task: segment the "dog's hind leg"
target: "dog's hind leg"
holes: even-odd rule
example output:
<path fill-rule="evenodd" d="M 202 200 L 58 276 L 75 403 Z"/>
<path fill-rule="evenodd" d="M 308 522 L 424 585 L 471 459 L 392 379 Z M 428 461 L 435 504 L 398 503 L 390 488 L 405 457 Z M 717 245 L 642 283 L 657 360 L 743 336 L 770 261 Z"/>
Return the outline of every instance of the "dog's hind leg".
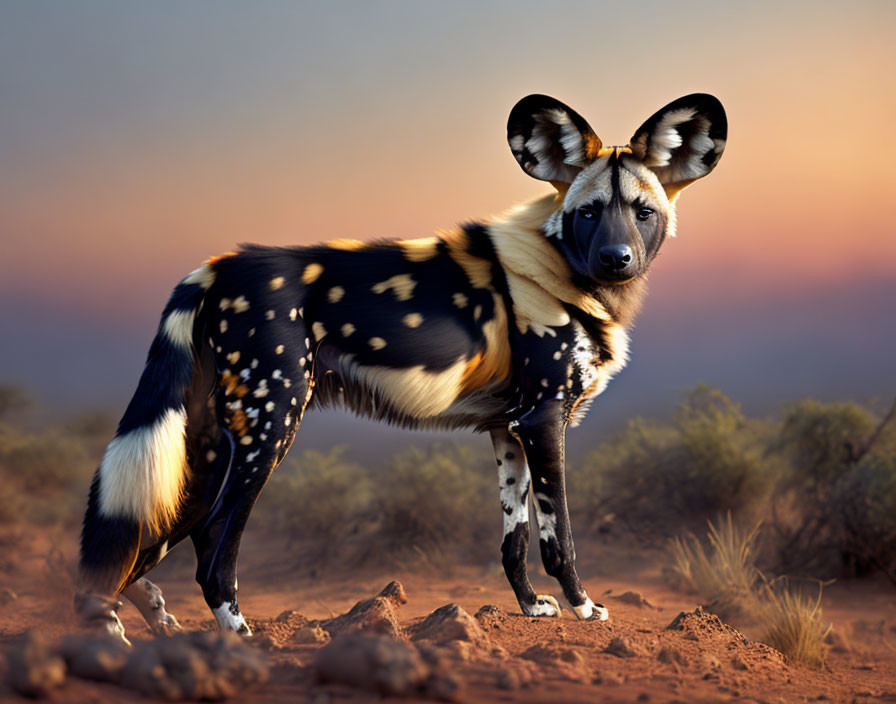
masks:
<path fill-rule="evenodd" d="M 255 387 L 255 393 L 236 400 L 231 395 L 223 398 L 224 405 L 231 411 L 225 436 L 230 438 L 232 445 L 231 461 L 209 515 L 191 533 L 198 560 L 196 578 L 221 630 L 233 630 L 245 635 L 252 634 L 237 604 L 237 558 L 241 536 L 252 508 L 270 474 L 284 456 L 293 439 L 310 396 L 310 382 L 303 374 L 296 360 L 282 359 L 282 368 L 297 370 L 287 379 L 279 368 L 268 382 Z"/>
<path fill-rule="evenodd" d="M 124 634 L 124 628 L 117 613 L 122 605 L 118 598 L 119 593 L 128 582 L 129 575 L 139 555 L 142 527 L 138 522 L 126 516 L 104 516 L 99 507 L 100 476 L 97 472 L 91 485 L 82 533 L 81 557 L 79 567 L 78 586 L 74 601 L 76 611 L 85 622 L 92 627 L 97 627 L 103 632 L 128 642 Z"/>
<path fill-rule="evenodd" d="M 169 635 L 182 629 L 176 618 L 165 610 L 165 602 L 160 588 L 144 577 L 141 577 L 125 589 L 121 594 L 134 604 L 154 633 L 162 635 Z"/>

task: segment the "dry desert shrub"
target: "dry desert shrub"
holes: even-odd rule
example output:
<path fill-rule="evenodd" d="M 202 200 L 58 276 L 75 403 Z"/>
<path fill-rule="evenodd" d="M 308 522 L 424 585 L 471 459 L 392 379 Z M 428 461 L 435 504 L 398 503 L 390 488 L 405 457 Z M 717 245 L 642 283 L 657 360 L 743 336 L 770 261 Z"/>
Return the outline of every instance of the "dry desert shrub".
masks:
<path fill-rule="evenodd" d="M 780 569 L 789 573 L 799 572 L 824 578 L 861 576 L 880 570 L 896 584 L 896 421 L 896 403 L 884 417 L 857 403 L 825 403 L 804 401 L 791 405 L 769 450 L 785 459 L 785 469 L 777 479 L 771 503 L 773 541 Z"/>
<path fill-rule="evenodd" d="M 573 463 L 570 474 L 570 508 L 580 529 L 598 529 L 603 516 L 612 515 L 628 534 L 653 542 L 679 534 L 684 530 L 695 530 L 717 516 L 728 512 L 751 522 L 761 515 L 767 499 L 770 472 L 773 468 L 763 451 L 771 431 L 766 422 L 747 418 L 736 403 L 716 389 L 700 386 L 689 393 L 669 420 L 633 419 L 624 430 L 601 444 L 582 462 Z"/>
<path fill-rule="evenodd" d="M 372 508 L 377 522 L 375 540 L 380 547 L 394 554 L 458 557 L 468 560 L 496 554 L 500 530 L 500 507 L 497 496 L 497 483 L 494 472 L 489 472 L 494 461 L 484 446 L 477 448 L 458 443 L 436 443 L 425 449 L 413 447 L 395 454 L 378 475 Z"/>
<path fill-rule="evenodd" d="M 491 473 L 482 470 L 494 462 L 484 450 L 461 444 L 436 443 L 426 448 L 410 447 L 391 456 L 383 466 L 363 466 L 346 458 L 344 446 L 325 452 L 307 450 L 286 460 L 273 476 L 258 505 L 257 518 L 287 538 L 290 550 L 319 562 L 337 561 L 357 566 L 368 563 L 382 565 L 383 560 L 425 562 L 437 556 L 468 560 L 489 559 L 497 550 L 500 527 L 500 508 L 497 498 L 497 483 Z"/>
<path fill-rule="evenodd" d="M 294 555 L 300 563 L 324 564 L 344 559 L 359 540 L 365 540 L 365 522 L 372 498 L 373 483 L 367 468 L 346 458 L 346 446 L 336 446 L 325 452 L 309 449 L 290 454 L 273 475 L 261 497 L 253 518 L 268 530 L 285 541 L 288 554 Z"/>

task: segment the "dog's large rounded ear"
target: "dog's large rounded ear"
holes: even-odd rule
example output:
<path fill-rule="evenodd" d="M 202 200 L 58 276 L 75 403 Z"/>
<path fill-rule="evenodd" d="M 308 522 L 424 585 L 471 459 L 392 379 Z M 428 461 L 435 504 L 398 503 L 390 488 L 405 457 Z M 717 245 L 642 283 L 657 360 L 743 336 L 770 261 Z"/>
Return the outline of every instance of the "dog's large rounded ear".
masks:
<path fill-rule="evenodd" d="M 630 142 L 631 152 L 656 174 L 670 198 L 674 198 L 682 189 L 694 181 L 709 174 L 717 164 L 725 147 L 727 135 L 727 120 L 724 108 L 718 99 L 708 94 L 695 93 L 671 102 L 648 119 L 635 133 Z"/>
<path fill-rule="evenodd" d="M 535 179 L 571 183 L 582 169 L 595 158 L 601 147 L 601 142 L 589 125 L 581 116 L 563 103 L 549 96 L 534 94 L 521 99 L 513 108 L 508 119 L 507 136 L 512 153 L 524 171 Z"/>

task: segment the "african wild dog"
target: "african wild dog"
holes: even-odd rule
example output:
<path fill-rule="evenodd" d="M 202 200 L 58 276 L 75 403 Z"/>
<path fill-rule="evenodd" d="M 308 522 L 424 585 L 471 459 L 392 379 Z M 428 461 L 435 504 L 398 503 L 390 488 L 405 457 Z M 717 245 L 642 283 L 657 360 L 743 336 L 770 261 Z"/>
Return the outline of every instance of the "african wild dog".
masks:
<path fill-rule="evenodd" d="M 629 327 L 641 304 L 648 269 L 666 236 L 675 232 L 674 204 L 682 188 L 713 170 L 725 146 L 727 123 L 722 105 L 711 95 L 693 94 L 672 102 L 645 122 L 625 147 L 605 147 L 583 118 L 559 101 L 539 94 L 523 98 L 510 113 L 507 138 L 513 154 L 526 174 L 551 183 L 556 191 L 486 222 L 469 224 L 431 238 L 367 243 L 343 239 L 312 247 L 281 248 L 253 246 L 210 260 L 179 283 L 165 309 L 140 382 L 93 479 L 82 535 L 78 611 L 123 636 L 117 612 L 121 592 L 136 604 L 155 631 L 178 629 L 157 588 L 142 576 L 162 559 L 169 547 L 190 536 L 198 557 L 197 579 L 220 627 L 250 633 L 237 605 L 236 561 L 241 534 L 260 490 L 290 447 L 306 408 L 333 405 L 411 428 L 467 428 L 490 432 L 498 464 L 500 499 L 504 513 L 503 566 L 524 614 L 557 617 L 561 608 L 554 597 L 535 594 L 526 573 L 530 476 L 545 570 L 559 581 L 565 599 L 580 619 L 607 619 L 607 609 L 589 599 L 577 575 L 565 495 L 564 462 L 565 428 L 581 419 L 589 403 L 626 362 Z"/>

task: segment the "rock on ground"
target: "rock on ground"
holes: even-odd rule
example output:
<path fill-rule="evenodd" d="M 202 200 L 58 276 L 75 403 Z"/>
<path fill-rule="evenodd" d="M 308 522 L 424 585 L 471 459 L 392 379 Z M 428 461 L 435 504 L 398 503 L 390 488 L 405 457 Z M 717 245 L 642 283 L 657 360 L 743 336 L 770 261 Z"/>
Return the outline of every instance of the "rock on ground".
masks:
<path fill-rule="evenodd" d="M 456 603 L 450 603 L 439 608 L 430 613 L 425 619 L 409 628 L 409 635 L 413 641 L 428 641 L 438 644 L 447 644 L 453 641 L 460 641 L 469 643 L 476 648 L 486 649 L 490 647 L 488 637 L 474 618 Z"/>
<path fill-rule="evenodd" d="M 424 688 L 431 671 L 414 645 L 384 636 L 348 634 L 337 638 L 331 643 L 318 651 L 314 660 L 314 669 L 317 679 L 322 682 L 336 682 L 388 696 L 404 696 L 419 692 Z"/>
<path fill-rule="evenodd" d="M 612 638 L 604 652 L 619 657 L 625 658 L 642 656 L 647 653 L 642 647 L 632 642 L 629 638 L 622 636 Z"/>
<path fill-rule="evenodd" d="M 120 639 L 95 635 L 73 635 L 63 638 L 59 651 L 66 662 L 70 674 L 79 678 L 110 682 L 118 682 L 122 671 L 133 651 Z"/>
<path fill-rule="evenodd" d="M 635 606 L 639 608 L 646 608 L 661 611 L 662 609 L 653 605 L 638 592 L 631 591 L 627 591 L 622 594 L 609 597 L 624 604 Z"/>
<path fill-rule="evenodd" d="M 7 682 L 16 692 L 25 696 L 36 697 L 46 696 L 50 691 L 63 685 L 65 681 L 66 666 L 63 659 L 43 638 L 32 632 L 28 632 L 10 644 L 6 652 L 7 670 Z"/>
<path fill-rule="evenodd" d="M 375 597 L 357 602 L 348 613 L 314 624 L 334 636 L 360 631 L 397 637 L 402 633 L 399 623 L 399 607 L 407 602 L 407 597 L 403 587 L 398 581 L 391 582 Z"/>
<path fill-rule="evenodd" d="M 521 657 L 534 662 L 541 669 L 547 667 L 554 670 L 563 678 L 584 682 L 588 682 L 593 678 L 589 667 L 581 653 L 576 649 L 569 647 L 550 644 L 538 644 L 531 647 L 522 653 Z"/>

